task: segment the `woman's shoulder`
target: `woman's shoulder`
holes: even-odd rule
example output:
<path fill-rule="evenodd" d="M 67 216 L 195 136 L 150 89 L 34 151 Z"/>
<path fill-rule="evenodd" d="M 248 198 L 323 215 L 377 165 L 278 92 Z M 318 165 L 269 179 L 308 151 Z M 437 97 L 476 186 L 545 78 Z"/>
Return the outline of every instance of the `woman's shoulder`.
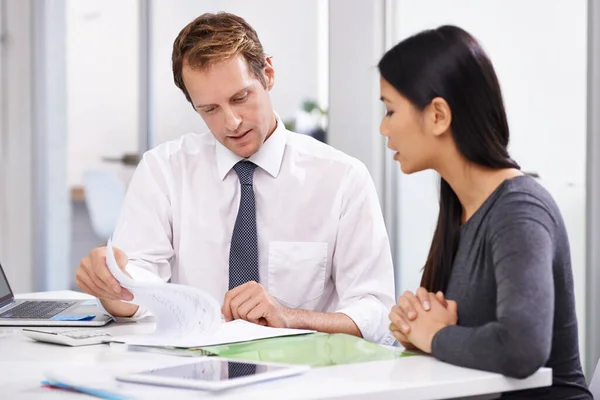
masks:
<path fill-rule="evenodd" d="M 506 205 L 524 207 L 543 208 L 552 213 L 559 211 L 554 199 L 548 190 L 534 177 L 527 175 L 522 175 L 506 180 L 497 202 L 501 206 L 507 207 Z"/>
<path fill-rule="evenodd" d="M 551 233 L 563 225 L 562 217 L 559 209 L 555 201 L 552 196 L 545 187 L 534 178 L 527 175 L 522 175 L 505 181 L 488 215 L 489 220 L 492 230 L 502 229 L 516 224 L 523 225 L 533 224 L 537 223 L 542 225 Z"/>

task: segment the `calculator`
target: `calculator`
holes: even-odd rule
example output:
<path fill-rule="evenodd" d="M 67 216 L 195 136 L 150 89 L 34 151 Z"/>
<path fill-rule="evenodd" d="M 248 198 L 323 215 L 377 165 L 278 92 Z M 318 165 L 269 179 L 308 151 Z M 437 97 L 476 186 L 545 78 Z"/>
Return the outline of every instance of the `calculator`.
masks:
<path fill-rule="evenodd" d="M 58 331 L 45 330 L 41 329 L 23 328 L 21 332 L 26 336 L 34 340 L 44 342 L 58 344 L 68 346 L 82 346 L 106 343 L 110 341 L 111 336 L 106 330 L 88 329 L 78 329 Z"/>

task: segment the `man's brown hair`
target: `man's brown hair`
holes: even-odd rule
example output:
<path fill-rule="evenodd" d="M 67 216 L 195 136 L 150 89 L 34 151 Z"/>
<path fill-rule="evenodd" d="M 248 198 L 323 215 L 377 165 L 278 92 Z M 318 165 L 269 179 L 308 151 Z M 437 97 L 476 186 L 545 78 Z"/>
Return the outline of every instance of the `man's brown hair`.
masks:
<path fill-rule="evenodd" d="M 230 13 L 220 12 L 216 14 L 206 13 L 200 16 L 184 27 L 175 40 L 173 45 L 172 60 L 173 75 L 176 86 L 181 89 L 190 103 L 194 106 L 183 81 L 182 70 L 184 65 L 196 69 L 203 70 L 218 62 L 226 61 L 240 55 L 244 57 L 250 72 L 266 89 L 266 78 L 264 74 L 265 56 L 262 45 L 255 30 L 242 18 Z"/>

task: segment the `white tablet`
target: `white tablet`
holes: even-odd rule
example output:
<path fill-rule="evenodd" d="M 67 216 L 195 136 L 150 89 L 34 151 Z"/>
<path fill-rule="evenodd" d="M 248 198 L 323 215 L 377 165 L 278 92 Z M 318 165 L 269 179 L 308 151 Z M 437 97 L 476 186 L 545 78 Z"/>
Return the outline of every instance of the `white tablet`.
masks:
<path fill-rule="evenodd" d="M 115 378 L 120 381 L 176 387 L 217 391 L 268 380 L 300 374 L 310 369 L 310 366 L 240 361 L 214 357 L 203 357 L 197 362 L 149 370 Z"/>

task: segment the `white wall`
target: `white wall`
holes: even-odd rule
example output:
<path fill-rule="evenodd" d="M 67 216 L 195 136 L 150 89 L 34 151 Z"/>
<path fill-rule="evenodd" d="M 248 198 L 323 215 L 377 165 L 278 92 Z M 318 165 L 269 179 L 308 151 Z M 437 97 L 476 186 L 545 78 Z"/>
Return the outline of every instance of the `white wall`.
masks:
<path fill-rule="evenodd" d="M 1 17 L 3 37 L 1 60 L 0 98 L 2 103 L 0 119 L 0 259 L 14 293 L 20 293 L 51 289 L 65 289 L 70 279 L 68 260 L 69 242 L 69 207 L 66 190 L 66 157 L 64 41 L 64 0 L 29 1 L 17 0 L 4 0 L 0 11 L 6 13 Z"/>
<path fill-rule="evenodd" d="M 138 99 L 139 21 L 138 2 L 134 0 L 66 0 L 67 48 L 67 88 L 68 110 L 67 116 L 68 138 L 68 186 L 81 185 L 84 171 L 91 169 L 103 169 L 112 170 L 123 174 L 126 168 L 116 164 L 109 164 L 102 161 L 105 156 L 118 157 L 126 153 L 136 153 L 138 148 Z"/>
<path fill-rule="evenodd" d="M 152 21 L 153 42 L 152 49 L 154 94 L 153 99 L 153 119 L 156 144 L 176 138 L 187 132 L 202 132 L 207 129 L 201 118 L 193 110 L 179 89 L 174 85 L 171 66 L 171 55 L 173 41 L 182 28 L 202 13 L 209 12 L 227 11 L 240 15 L 250 23 L 257 32 L 266 53 L 272 56 L 276 73 L 275 87 L 271 93 L 274 108 L 284 120 L 292 116 L 303 100 L 308 98 L 315 99 L 319 96 L 319 53 L 318 38 L 319 2 L 326 0 L 285 1 L 269 0 L 175 0 L 153 2 Z"/>
<path fill-rule="evenodd" d="M 32 75 L 32 41 L 33 26 L 32 19 L 33 11 L 31 3 L 20 0 L 4 0 L 3 32 L 6 36 L 2 46 L 2 76 L 0 94 L 2 105 L 0 136 L 0 262 L 15 293 L 33 291 L 34 271 L 33 261 L 35 249 L 33 241 L 33 223 L 32 212 L 33 208 L 32 127 L 33 104 L 32 97 L 33 88 Z"/>
<path fill-rule="evenodd" d="M 587 4 L 585 0 L 554 1 L 537 0 L 396 0 L 395 5 L 395 36 L 396 42 L 416 32 L 448 23 L 459 25 L 477 37 L 488 53 L 496 69 L 503 92 L 511 130 L 510 152 L 526 171 L 535 171 L 541 175 L 541 181 L 554 196 L 563 214 L 570 237 L 579 323 L 581 354 L 585 356 L 583 336 L 585 329 L 585 230 L 586 120 Z M 401 177 L 398 185 L 400 204 L 399 220 L 400 290 L 414 290 L 418 285 L 437 215 L 436 176 L 426 173 Z M 417 193 L 425 194 L 425 201 L 417 200 Z"/>
<path fill-rule="evenodd" d="M 365 163 L 374 179 L 381 200 L 385 197 L 383 171 L 385 151 L 385 140 L 379 133 L 379 127 L 384 111 L 379 99 L 379 78 L 377 64 L 384 50 L 384 1 L 362 0 L 330 0 L 330 44 L 329 55 L 330 77 L 329 144 Z"/>
<path fill-rule="evenodd" d="M 35 290 L 61 290 L 69 288 L 73 277 L 69 256 L 71 245 L 71 209 L 70 194 L 67 188 L 67 160 L 66 83 L 66 65 L 65 0 L 47 0 L 43 2 L 38 1 L 31 3 L 34 7 L 33 64 L 33 189 L 34 271 Z"/>

